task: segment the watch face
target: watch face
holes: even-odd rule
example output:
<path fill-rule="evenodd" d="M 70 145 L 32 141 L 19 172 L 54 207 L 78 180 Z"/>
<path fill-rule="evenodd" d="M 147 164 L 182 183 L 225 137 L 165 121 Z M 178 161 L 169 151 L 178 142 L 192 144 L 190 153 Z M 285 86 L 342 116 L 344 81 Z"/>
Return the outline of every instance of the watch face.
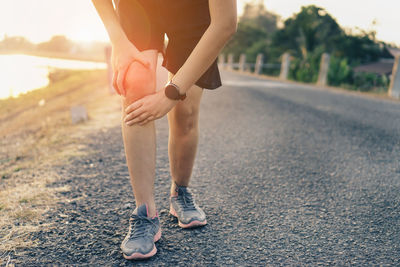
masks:
<path fill-rule="evenodd" d="M 180 99 L 180 95 L 178 90 L 177 90 L 175 86 L 171 85 L 167 85 L 165 89 L 165 95 L 169 98 L 174 100 L 178 100 Z"/>

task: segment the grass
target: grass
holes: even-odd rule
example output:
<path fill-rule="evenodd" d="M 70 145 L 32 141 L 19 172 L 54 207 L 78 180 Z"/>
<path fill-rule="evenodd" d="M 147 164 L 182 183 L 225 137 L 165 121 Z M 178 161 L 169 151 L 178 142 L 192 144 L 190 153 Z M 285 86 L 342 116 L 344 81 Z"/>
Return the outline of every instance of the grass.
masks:
<path fill-rule="evenodd" d="M 113 126 L 120 125 L 120 104 L 118 95 L 110 95 L 107 87 L 106 72 L 101 70 L 89 71 L 59 71 L 52 75 L 52 82 L 47 87 L 32 91 L 17 98 L 12 98 L 0 101 L 0 265 L 10 261 L 10 252 L 30 246 L 37 245 L 30 239 L 30 234 L 50 225 L 43 224 L 43 216 L 50 209 L 55 208 L 58 202 L 69 200 L 62 197 L 57 193 L 70 190 L 65 186 L 48 186 L 61 179 L 51 166 L 58 164 L 67 165 L 71 159 L 90 153 L 83 141 L 88 134 Z M 72 105 L 84 105 L 88 111 L 89 120 L 83 123 L 75 124 L 71 123 L 69 111 Z M 39 107 L 38 102 L 45 98 L 45 105 Z"/>
<path fill-rule="evenodd" d="M 17 133 L 22 130 L 26 132 L 28 126 L 32 130 L 37 130 L 37 126 L 45 126 L 49 123 L 53 124 L 52 120 L 57 119 L 58 124 L 67 124 L 69 119 L 68 115 L 69 107 L 73 104 L 83 104 L 89 100 L 87 94 L 93 94 L 93 88 L 103 86 L 106 82 L 105 75 L 105 71 L 63 71 L 59 70 L 57 77 L 50 86 L 32 91 L 22 95 L 17 98 L 11 98 L 0 101 L 0 137 L 7 134 L 13 133 Z M 45 100 L 45 105 L 40 107 L 38 103 L 42 100 Z M 41 123 L 37 123 L 39 117 Z M 36 126 L 36 129 L 32 128 L 32 126 Z M 61 113 L 57 111 L 66 111 Z M 62 116 L 54 116 L 54 114 Z"/>
<path fill-rule="evenodd" d="M 1 243 L 0 247 L 1 251 L 8 251 L 33 245 L 33 244 L 29 237 L 29 234 L 34 231 L 38 231 L 41 226 L 39 222 L 42 215 L 49 210 L 52 201 L 56 198 L 55 193 L 68 190 L 68 187 L 51 188 L 47 187 L 48 183 L 55 180 L 55 175 L 53 178 L 49 177 L 46 179 L 35 180 L 25 184 L 19 184 L 6 190 L 0 191 L 0 201 L 2 204 L 2 208 L 0 211 L 0 231 Z"/>

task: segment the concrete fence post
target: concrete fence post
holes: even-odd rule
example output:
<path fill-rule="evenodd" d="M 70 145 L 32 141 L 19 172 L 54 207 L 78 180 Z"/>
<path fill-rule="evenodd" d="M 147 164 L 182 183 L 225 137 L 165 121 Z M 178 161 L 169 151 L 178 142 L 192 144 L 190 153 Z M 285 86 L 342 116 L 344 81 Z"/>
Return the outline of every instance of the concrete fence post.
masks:
<path fill-rule="evenodd" d="M 282 56 L 282 61 L 280 75 L 280 79 L 285 80 L 289 79 L 288 78 L 290 63 L 290 54 L 288 53 L 284 53 Z"/>
<path fill-rule="evenodd" d="M 105 59 L 107 66 L 107 70 L 108 88 L 110 93 L 112 94 L 116 93 L 115 89 L 113 87 L 112 82 L 113 74 L 111 62 L 111 57 L 112 49 L 110 45 L 107 45 L 105 48 L 104 53 L 105 51 Z"/>
<path fill-rule="evenodd" d="M 389 90 L 389 96 L 395 98 L 400 98 L 400 55 L 396 56 L 394 65 L 392 73 L 390 85 Z"/>
<path fill-rule="evenodd" d="M 240 72 L 244 72 L 246 69 L 246 55 L 242 53 L 240 56 L 239 63 L 239 70 Z"/>
<path fill-rule="evenodd" d="M 233 70 L 233 55 L 231 52 L 229 55 L 228 53 L 227 65 L 227 69 L 229 70 Z"/>
<path fill-rule="evenodd" d="M 262 73 L 263 67 L 263 54 L 259 53 L 256 58 L 255 68 L 254 70 L 254 74 L 260 75 Z"/>
<path fill-rule="evenodd" d="M 225 67 L 225 55 L 221 53 L 220 55 L 219 53 L 218 60 L 218 64 L 221 69 L 224 69 Z"/>
<path fill-rule="evenodd" d="M 318 79 L 317 84 L 321 86 L 325 86 L 327 84 L 327 80 L 329 68 L 330 59 L 330 55 L 326 53 L 323 53 L 321 60 L 320 66 Z"/>

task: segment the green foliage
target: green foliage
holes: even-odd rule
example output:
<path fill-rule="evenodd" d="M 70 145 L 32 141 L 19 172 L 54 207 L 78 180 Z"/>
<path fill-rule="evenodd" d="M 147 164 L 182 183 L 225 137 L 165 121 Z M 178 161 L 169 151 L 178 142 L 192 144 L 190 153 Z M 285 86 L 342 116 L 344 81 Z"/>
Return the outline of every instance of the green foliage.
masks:
<path fill-rule="evenodd" d="M 378 43 L 370 36 L 375 36 L 371 33 L 363 32 L 362 35 L 345 35 L 343 34 L 335 37 L 335 47 L 333 51 L 331 51 L 334 55 L 338 57 L 347 58 L 350 65 L 357 65 L 376 61 L 380 58 L 390 58 L 391 56 L 382 43 Z"/>
<path fill-rule="evenodd" d="M 388 91 L 389 84 L 390 82 L 388 78 L 386 76 L 373 73 L 356 73 L 354 76 L 354 80 L 353 85 L 357 90 L 364 91 L 386 92 Z"/>
<path fill-rule="evenodd" d="M 293 56 L 306 58 L 308 53 L 320 47 L 326 52 L 332 51 L 335 38 L 343 32 L 335 20 L 321 8 L 311 5 L 312 6 L 302 7 L 301 11 L 293 17 L 288 19 L 284 23 L 284 28 L 276 32 L 272 38 L 272 46 L 279 47 L 282 53 L 289 51 Z"/>
<path fill-rule="evenodd" d="M 289 73 L 289 79 L 303 82 L 312 83 L 316 82 L 318 78 L 319 69 L 321 57 L 324 51 L 323 51 L 322 47 L 320 47 L 314 51 L 307 54 L 305 58 L 295 58 L 291 60 L 290 68 Z"/>
<path fill-rule="evenodd" d="M 347 58 L 337 58 L 339 57 L 331 57 L 329 72 L 328 75 L 328 84 L 334 86 L 341 86 L 349 89 L 354 90 L 362 91 L 387 92 L 389 85 L 390 81 L 387 76 L 373 73 L 354 73 L 351 67 L 348 63 Z"/>
<path fill-rule="evenodd" d="M 339 86 L 343 84 L 348 84 L 352 83 L 353 72 L 351 67 L 349 66 L 347 58 L 343 58 L 332 56 L 331 56 L 329 69 L 328 76 L 328 84 L 334 86 Z"/>
<path fill-rule="evenodd" d="M 259 40 L 251 45 L 247 50 L 246 48 L 246 58 L 247 62 L 255 62 L 256 60 L 257 55 L 261 52 L 259 51 L 267 51 L 268 47 L 268 45 L 266 41 L 264 40 Z"/>
<path fill-rule="evenodd" d="M 289 73 L 289 79 L 304 82 L 313 83 L 317 81 L 319 72 L 321 55 L 325 52 L 331 54 L 330 66 L 328 74 L 328 84 L 335 86 L 343 86 L 364 91 L 369 90 L 387 90 L 389 82 L 387 77 L 373 74 L 354 74 L 352 68 L 358 65 L 376 61 L 382 58 L 389 58 L 393 57 L 386 48 L 386 43 L 376 41 L 375 31 L 360 31 L 356 34 L 344 31 L 338 24 L 335 19 L 322 8 L 313 5 L 302 7 L 300 12 L 284 21 L 284 27 L 280 29 L 276 27 L 279 17 L 265 9 L 264 5 L 260 2 L 259 4 L 246 4 L 243 16 L 239 19 L 238 31 L 226 46 L 222 52 L 226 54 L 233 53 L 236 63 L 241 53 L 245 53 L 247 57 L 247 62 L 255 62 L 258 53 L 262 53 L 264 57 L 264 63 L 280 63 L 282 54 L 288 52 L 292 57 Z M 262 69 L 264 74 L 279 75 L 280 68 L 274 66 Z"/>
<path fill-rule="evenodd" d="M 224 49 L 223 53 L 230 54 L 228 53 L 233 53 L 235 57 L 235 61 L 238 61 L 240 53 L 247 53 L 247 50 L 257 43 L 261 43 L 266 41 L 266 36 L 267 34 L 262 28 L 254 26 L 250 24 L 244 23 L 239 23 L 238 26 L 237 31 L 233 38 L 228 42 Z M 254 53 L 254 48 L 251 52 Z"/>
<path fill-rule="evenodd" d="M 233 52 L 235 61 L 238 61 L 240 54 L 245 52 L 248 62 L 254 62 L 258 53 L 263 53 L 265 57 L 269 54 L 268 51 L 270 37 L 277 29 L 277 25 L 278 15 L 268 12 L 263 4 L 253 5 L 248 3 L 245 7 L 243 15 L 239 19 L 238 28 L 236 33 L 226 45 L 221 53 L 228 54 Z"/>

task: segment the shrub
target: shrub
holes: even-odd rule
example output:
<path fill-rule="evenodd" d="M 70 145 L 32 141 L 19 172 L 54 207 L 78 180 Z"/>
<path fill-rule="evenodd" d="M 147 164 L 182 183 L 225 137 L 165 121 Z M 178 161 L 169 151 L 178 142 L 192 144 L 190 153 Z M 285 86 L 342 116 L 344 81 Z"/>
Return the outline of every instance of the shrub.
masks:
<path fill-rule="evenodd" d="M 351 84 L 352 82 L 353 72 L 351 67 L 349 66 L 347 58 L 341 58 L 333 56 L 331 56 L 329 69 L 328 76 L 328 84 L 334 86 L 339 86 L 343 84 Z"/>
<path fill-rule="evenodd" d="M 363 72 L 359 73 L 354 74 L 354 81 L 353 86 L 357 89 L 364 92 L 368 91 L 383 92 L 387 92 L 389 87 L 390 81 L 385 75 L 381 75 L 373 73 L 370 73 Z"/>

